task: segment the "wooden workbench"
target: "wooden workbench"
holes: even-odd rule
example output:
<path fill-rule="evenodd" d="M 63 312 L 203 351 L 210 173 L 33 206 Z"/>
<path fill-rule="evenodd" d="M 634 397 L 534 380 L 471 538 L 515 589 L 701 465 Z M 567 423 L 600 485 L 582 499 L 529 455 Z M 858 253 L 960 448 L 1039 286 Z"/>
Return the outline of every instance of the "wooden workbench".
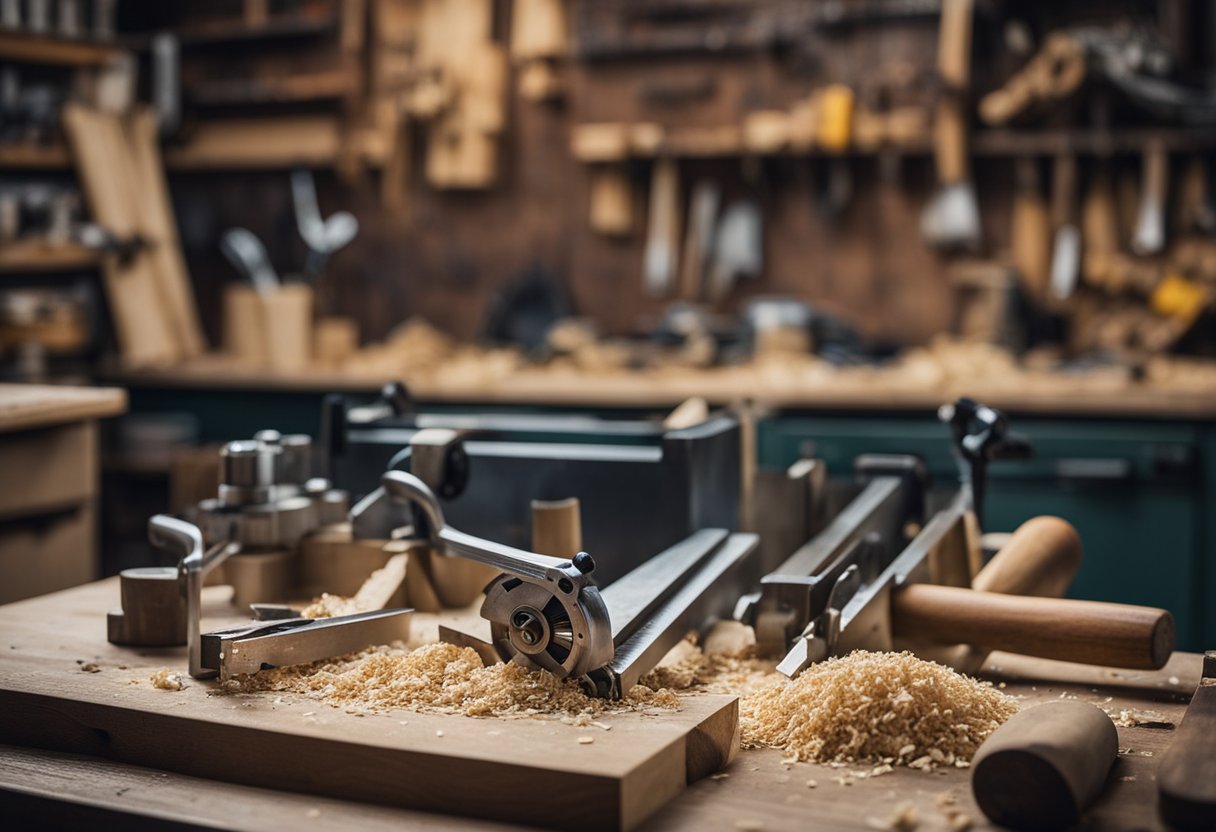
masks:
<path fill-rule="evenodd" d="M 440 374 L 402 375 L 416 402 L 578 407 L 669 408 L 692 396 L 704 397 L 712 404 L 725 404 L 748 398 L 768 408 L 798 410 L 876 410 L 933 411 L 943 403 L 965 395 L 1012 413 L 1160 419 L 1216 419 L 1216 390 L 1059 376 L 1039 386 L 1024 386 L 999 377 L 949 381 L 943 385 L 898 384 L 860 372 L 844 371 L 805 381 L 738 368 L 721 368 L 701 371 L 623 372 L 599 374 L 527 369 L 494 378 L 447 377 Z M 318 392 L 375 393 L 392 378 L 316 370 L 271 373 L 221 361 L 200 361 L 180 369 L 109 373 L 106 380 L 135 388 L 242 390 L 291 393 Z"/>
<path fill-rule="evenodd" d="M 169 822 L 209 828 L 377 829 L 444 828 L 508 829 L 513 827 L 318 796 L 305 782 L 269 789 L 231 783 L 231 771 L 216 770 L 213 777 L 160 771 L 123 762 L 122 737 L 100 736 L 85 720 L 75 727 L 76 742 L 65 747 L 61 737 L 22 741 L 39 748 L 14 746 L 15 730 L 0 731 L 0 807 L 10 819 L 53 826 L 111 821 L 142 828 Z M 787 829 L 810 830 L 870 829 L 889 818 L 901 802 L 916 805 L 923 830 L 948 828 L 936 801 L 945 793 L 954 794 L 958 808 L 975 819 L 975 829 L 988 829 L 970 797 L 968 771 L 955 769 L 929 773 L 904 769 L 871 779 L 846 778 L 850 769 L 785 763 L 779 750 L 742 751 L 720 774 L 690 784 L 642 825 L 649 829 Z M 111 580 L 0 609 L 0 691 L 11 704 L 21 700 L 23 690 L 61 677 L 64 689 L 79 688 L 83 680 L 127 687 L 136 664 L 185 662 L 179 651 L 132 651 L 129 667 L 104 638 L 105 605 L 117 602 L 117 583 Z M 1153 709 L 1176 725 L 1199 678 L 1200 657 L 1178 653 L 1164 670 L 1153 673 L 1096 668 L 993 654 L 984 675 L 1007 682 L 1007 692 L 1032 703 L 1071 695 L 1117 712 L 1123 708 Z M 1172 733 L 1168 728 L 1119 728 L 1121 753 L 1087 829 L 1159 830 L 1153 770 Z M 168 732 L 159 739 L 166 755 L 222 757 L 223 750 L 193 746 Z M 339 736 L 359 723 L 395 724 L 401 713 L 365 720 L 334 709 L 325 720 Z M 96 625 L 94 650 L 65 646 L 64 628 L 74 632 Z M 469 800 L 477 800 L 487 787 L 468 783 Z M 82 674 L 79 662 L 97 662 L 99 674 Z M 307 703 L 278 702 L 281 712 Z M 534 791 L 537 801 L 546 799 L 543 782 Z M 172 699 L 179 693 L 144 691 Z M 424 745 L 427 738 L 414 735 L 411 742 Z M 10 712 L 9 726 L 23 718 Z M 65 621 L 57 630 L 55 614 Z"/>

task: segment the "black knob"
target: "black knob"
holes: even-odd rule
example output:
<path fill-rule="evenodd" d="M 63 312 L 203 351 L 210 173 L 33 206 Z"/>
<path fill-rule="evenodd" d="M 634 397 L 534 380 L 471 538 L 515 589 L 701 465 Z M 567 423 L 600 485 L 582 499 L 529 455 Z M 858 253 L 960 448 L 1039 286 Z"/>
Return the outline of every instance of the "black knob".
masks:
<path fill-rule="evenodd" d="M 586 552 L 578 552 L 572 560 L 574 567 L 583 574 L 589 574 L 595 569 L 595 563 L 593 557 Z"/>

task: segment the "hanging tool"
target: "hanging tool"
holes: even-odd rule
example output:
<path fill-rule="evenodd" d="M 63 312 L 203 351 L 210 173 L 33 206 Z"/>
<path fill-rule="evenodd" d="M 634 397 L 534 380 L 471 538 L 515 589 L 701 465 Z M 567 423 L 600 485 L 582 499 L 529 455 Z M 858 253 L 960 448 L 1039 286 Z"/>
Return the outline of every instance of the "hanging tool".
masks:
<path fill-rule="evenodd" d="M 699 180 L 693 187 L 689 201 L 687 230 L 682 261 L 680 265 L 680 295 L 682 299 L 695 302 L 701 299 L 704 292 L 707 265 L 710 261 L 715 238 L 714 232 L 718 219 L 719 208 L 721 201 L 721 187 L 713 180 Z"/>
<path fill-rule="evenodd" d="M 549 671 L 560 677 L 580 679 L 589 692 L 604 698 L 619 698 L 689 632 L 728 611 L 738 586 L 748 584 L 758 542 L 756 536 L 713 529 L 702 530 L 642 564 L 601 592 L 591 580 L 596 561 L 584 551 L 567 560 L 521 550 L 461 532 L 447 525 L 437 498 L 420 478 L 402 471 L 388 471 L 382 478 L 384 490 L 397 504 L 411 507 L 415 535 L 427 539 L 435 552 L 451 557 L 465 558 L 503 571 L 487 588 L 480 614 L 490 622 L 491 644 L 475 644 L 473 637 L 444 629 L 443 638 L 475 648 L 484 659 L 495 658 Z"/>
<path fill-rule="evenodd" d="M 295 618 L 258 623 L 201 634 L 201 591 L 205 575 L 240 550 L 239 544 L 224 540 L 204 550 L 203 535 L 197 526 L 166 515 L 157 515 L 149 521 L 149 537 L 154 546 L 179 557 L 178 581 L 187 606 L 187 642 L 190 676 L 201 679 L 218 675 L 222 682 L 237 674 L 253 673 L 262 669 L 305 663 L 347 654 L 370 646 L 408 639 L 410 610 L 379 611 L 322 619 Z"/>
<path fill-rule="evenodd" d="M 1015 191 L 1010 234 L 1013 263 L 1029 295 L 1039 301 L 1046 297 L 1049 285 L 1051 248 L 1051 225 L 1047 206 L 1041 190 L 1038 161 L 1031 157 L 1019 157 L 1015 162 Z"/>
<path fill-rule="evenodd" d="M 758 203 L 750 199 L 735 202 L 726 209 L 718 225 L 708 280 L 708 299 L 713 302 L 721 301 L 729 294 L 741 276 L 758 277 L 763 270 L 763 232 L 761 211 Z"/>
<path fill-rule="evenodd" d="M 1165 243 L 1165 206 L 1168 181 L 1168 155 L 1164 145 L 1158 138 L 1146 143 L 1143 156 L 1141 200 L 1132 246 L 1134 252 L 1142 256 L 1155 254 L 1163 250 Z"/>
<path fill-rule="evenodd" d="M 1064 300 L 1072 295 L 1077 283 L 1081 260 L 1081 241 L 1076 212 L 1077 169 L 1076 156 L 1066 150 L 1056 157 L 1053 167 L 1051 206 L 1054 231 L 1050 278 L 1051 293 L 1054 298 Z"/>
<path fill-rule="evenodd" d="M 1162 818 L 1172 827 L 1191 830 L 1216 829 L 1216 752 L 1213 748 L 1213 740 L 1216 736 L 1216 650 L 1204 653 L 1201 678 L 1183 719 L 1175 733 L 1174 740 L 1163 756 L 1156 772 L 1159 795 L 1159 808 Z"/>
<path fill-rule="evenodd" d="M 665 157 L 656 160 L 652 168 L 647 237 L 643 263 L 644 280 L 648 293 L 654 296 L 667 296 L 671 291 L 676 281 L 680 226 L 679 170 L 677 160 Z"/>
<path fill-rule="evenodd" d="M 323 219 L 319 210 L 315 182 L 311 171 L 302 168 L 293 171 L 291 178 L 292 197 L 296 215 L 298 231 L 310 250 L 305 266 L 304 272 L 308 279 L 315 280 L 322 272 L 333 253 L 350 243 L 358 233 L 359 222 L 350 212 L 341 211 Z"/>
<path fill-rule="evenodd" d="M 967 149 L 967 113 L 964 106 L 969 77 L 973 7 L 971 0 L 943 0 L 938 51 L 938 70 L 946 89 L 935 110 L 934 155 L 939 188 L 921 216 L 921 232 L 926 244 L 935 249 L 978 249 L 981 242 L 981 224 L 975 190 L 969 177 Z"/>
<path fill-rule="evenodd" d="M 260 239 L 249 230 L 242 228 L 232 228 L 225 232 L 221 239 L 221 249 L 230 262 L 251 282 L 259 294 L 264 296 L 272 294 L 280 284 L 279 278 L 271 264 L 265 248 Z"/>

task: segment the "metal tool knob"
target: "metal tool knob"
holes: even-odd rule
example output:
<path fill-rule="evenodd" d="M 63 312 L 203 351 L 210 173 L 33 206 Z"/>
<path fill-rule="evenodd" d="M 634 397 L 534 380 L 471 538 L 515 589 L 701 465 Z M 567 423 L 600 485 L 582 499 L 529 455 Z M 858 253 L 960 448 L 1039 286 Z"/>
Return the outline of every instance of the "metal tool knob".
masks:
<path fill-rule="evenodd" d="M 223 484 L 240 487 L 252 488 L 262 484 L 261 448 L 258 442 L 246 440 L 229 442 L 220 452 L 221 462 L 221 472 L 220 479 Z"/>
<path fill-rule="evenodd" d="M 279 451 L 275 458 L 274 483 L 279 484 L 288 484 L 299 485 L 305 483 L 309 478 L 311 470 L 311 456 L 312 446 L 311 437 L 301 434 L 281 436 L 278 444 Z"/>

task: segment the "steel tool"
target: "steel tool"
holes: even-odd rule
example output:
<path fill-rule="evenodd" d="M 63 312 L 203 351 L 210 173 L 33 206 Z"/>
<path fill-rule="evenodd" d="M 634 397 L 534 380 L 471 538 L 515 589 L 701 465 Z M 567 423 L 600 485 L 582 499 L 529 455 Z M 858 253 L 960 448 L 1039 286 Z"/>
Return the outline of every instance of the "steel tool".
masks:
<path fill-rule="evenodd" d="M 200 632 L 201 612 L 201 591 L 205 575 L 241 548 L 235 542 L 223 541 L 205 549 L 201 530 L 192 524 L 166 515 L 156 515 L 149 523 L 149 537 L 153 545 L 179 557 L 178 581 L 187 603 L 187 642 L 190 675 L 195 678 L 219 677 L 225 680 L 236 674 L 252 673 L 265 668 L 297 664 L 345 654 L 375 644 L 383 644 L 408 638 L 410 610 L 388 610 L 322 619 L 297 618 L 256 623 L 204 634 Z"/>
<path fill-rule="evenodd" d="M 1141 668 L 1161 667 L 1174 649 L 1174 626 L 1171 614 L 1159 609 L 1040 597 L 1030 598 L 969 589 L 972 576 L 979 568 L 977 514 L 982 508 L 987 462 L 1004 454 L 1024 453 L 1025 447 L 1008 433 L 1006 420 L 1001 413 L 964 398 L 939 414 L 953 429 L 963 484 L 936 513 L 926 514 L 926 476 L 918 459 L 905 456 L 860 457 L 856 467 L 864 488 L 847 508 L 781 566 L 761 580 L 760 591 L 741 598 L 735 617 L 754 626 L 759 651 L 786 655 L 777 669 L 792 677 L 814 662 L 855 649 L 891 650 L 896 639 L 948 644 L 963 641 L 988 648 L 1079 662 Z"/>
<path fill-rule="evenodd" d="M 357 219 L 349 212 L 343 211 L 336 213 L 327 218 L 322 218 L 318 204 L 315 182 L 312 173 L 306 169 L 297 169 L 291 176 L 292 197 L 296 214 L 298 231 L 310 250 L 304 271 L 309 278 L 314 278 L 321 273 L 333 253 L 351 242 L 358 232 L 359 226 Z"/>
<path fill-rule="evenodd" d="M 1161 759 L 1156 776 L 1159 792 L 1159 810 L 1163 819 L 1173 828 L 1196 830 L 1216 828 L 1216 754 L 1213 750 L 1213 739 L 1216 735 L 1216 651 L 1207 651 L 1204 655 L 1200 681 L 1170 746 Z"/>
<path fill-rule="evenodd" d="M 221 249 L 230 262 L 244 275 L 249 279 L 259 293 L 264 295 L 272 293 L 280 284 L 278 276 L 270 263 L 268 254 L 260 239 L 246 228 L 232 228 L 225 232 L 221 239 Z"/>
<path fill-rule="evenodd" d="M 567 560 L 518 549 L 461 532 L 446 524 L 437 496 L 418 476 L 398 470 L 383 474 L 384 490 L 395 503 L 412 508 L 413 535 L 428 540 L 433 550 L 447 556 L 465 558 L 503 571 L 487 588 L 480 614 L 490 622 L 491 644 L 445 629 L 444 639 L 475 648 L 483 658 L 514 661 L 527 667 L 544 669 L 564 678 L 578 678 L 593 695 L 618 699 L 688 632 L 727 612 L 739 585 L 749 585 L 758 538 L 717 529 L 702 530 L 645 562 L 603 591 L 591 581 L 596 561 L 584 551 Z"/>

